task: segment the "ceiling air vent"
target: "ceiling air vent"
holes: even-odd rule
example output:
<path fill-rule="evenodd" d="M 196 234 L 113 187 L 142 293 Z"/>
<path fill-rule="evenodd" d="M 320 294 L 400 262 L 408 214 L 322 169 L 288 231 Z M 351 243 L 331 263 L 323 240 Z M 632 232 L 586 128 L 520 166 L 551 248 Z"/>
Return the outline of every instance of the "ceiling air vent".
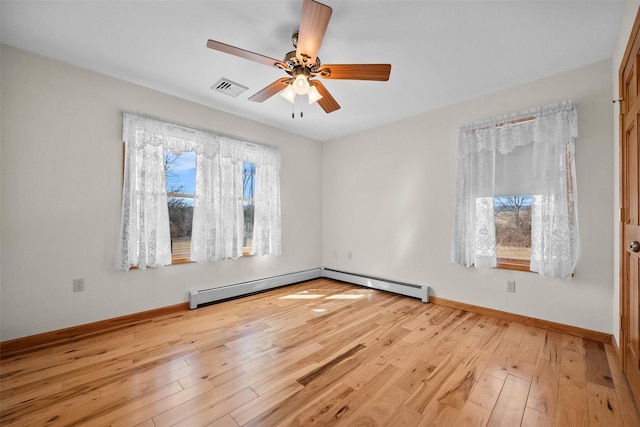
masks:
<path fill-rule="evenodd" d="M 241 93 L 247 90 L 248 88 L 223 77 L 216 82 L 211 88 L 212 89 L 218 92 L 220 92 L 233 97 L 237 97 Z"/>

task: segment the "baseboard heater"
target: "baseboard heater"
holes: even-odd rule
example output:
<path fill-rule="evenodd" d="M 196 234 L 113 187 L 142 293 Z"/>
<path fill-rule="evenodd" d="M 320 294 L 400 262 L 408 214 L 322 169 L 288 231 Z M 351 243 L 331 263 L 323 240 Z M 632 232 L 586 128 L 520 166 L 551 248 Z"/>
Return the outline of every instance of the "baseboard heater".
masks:
<path fill-rule="evenodd" d="M 189 308 L 194 309 L 200 306 L 210 304 L 215 302 L 268 290 L 287 285 L 315 279 L 321 277 L 322 273 L 322 269 L 318 268 L 309 270 L 241 283 L 202 290 L 190 291 L 189 296 Z"/>
<path fill-rule="evenodd" d="M 324 268 L 322 270 L 322 277 L 333 279 L 366 287 L 390 292 L 420 299 L 424 302 L 429 302 L 429 287 L 385 279 L 350 273 Z"/>
<path fill-rule="evenodd" d="M 371 288 L 390 292 L 420 299 L 424 302 L 429 302 L 429 287 L 367 276 L 322 268 L 307 270 L 273 277 L 202 290 L 192 290 L 189 294 L 189 308 L 193 309 L 220 301 L 247 295 L 318 278 L 323 277 Z"/>

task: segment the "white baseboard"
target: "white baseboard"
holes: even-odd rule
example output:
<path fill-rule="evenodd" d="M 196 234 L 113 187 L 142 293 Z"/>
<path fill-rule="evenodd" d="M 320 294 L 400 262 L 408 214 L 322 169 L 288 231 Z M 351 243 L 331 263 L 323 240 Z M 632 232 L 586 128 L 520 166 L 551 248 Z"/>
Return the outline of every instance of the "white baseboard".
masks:
<path fill-rule="evenodd" d="M 189 294 L 189 308 L 194 309 L 201 305 L 205 305 L 215 302 L 263 291 L 287 285 L 315 279 L 321 277 L 322 268 L 314 269 L 293 273 L 262 279 L 219 287 L 202 290 L 192 290 Z"/>
<path fill-rule="evenodd" d="M 371 288 L 390 292 L 420 299 L 425 303 L 429 302 L 429 287 L 427 286 L 413 284 L 363 275 L 339 271 L 331 269 L 322 268 L 322 277 L 329 278 Z"/>
<path fill-rule="evenodd" d="M 309 270 L 256 280 L 201 290 L 192 290 L 189 294 L 189 308 L 193 309 L 216 302 L 247 295 L 322 277 L 328 278 L 367 287 L 399 294 L 420 299 L 424 302 L 429 302 L 429 287 L 367 276 L 323 268 Z"/>

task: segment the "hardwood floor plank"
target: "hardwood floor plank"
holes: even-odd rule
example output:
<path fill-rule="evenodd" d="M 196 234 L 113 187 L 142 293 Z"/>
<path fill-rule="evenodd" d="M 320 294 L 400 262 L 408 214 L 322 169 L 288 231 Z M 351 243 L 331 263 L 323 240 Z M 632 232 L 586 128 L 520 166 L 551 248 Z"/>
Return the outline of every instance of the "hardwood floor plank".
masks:
<path fill-rule="evenodd" d="M 405 404 L 410 408 L 418 412 L 423 412 L 427 408 L 429 404 L 435 397 L 439 390 L 445 382 L 463 361 L 452 354 L 448 356 L 441 363 L 436 366 L 430 374 L 421 381 L 420 386 L 416 388 L 410 396 Z"/>
<path fill-rule="evenodd" d="M 522 422 L 520 427 L 556 427 L 556 418 L 550 416 L 537 411 L 531 408 L 527 407 L 524 413 Z"/>
<path fill-rule="evenodd" d="M 461 306 L 448 307 L 326 279 L 318 279 L 193 310 L 164 310 L 105 323 L 104 332 L 89 327 L 67 332 L 67 341 L 52 333 L 52 343 L 40 338 L 31 350 L 21 342 L 7 346 L 9 353 L 0 355 L 0 426 L 82 425 L 99 426 L 220 426 L 319 425 L 452 426 L 576 426 L 639 427 L 640 417 L 611 345 L 531 326 L 517 321 L 472 312 Z"/>
<path fill-rule="evenodd" d="M 402 405 L 382 426 L 389 427 L 400 427 L 404 426 L 409 427 L 414 427 L 418 425 L 421 421 L 423 417 L 422 414 L 415 411 L 411 409 L 406 406 Z"/>
<path fill-rule="evenodd" d="M 581 411 L 574 408 L 559 404 L 558 409 L 556 420 L 556 426 L 565 426 L 586 427 L 590 427 L 589 415 L 588 411 L 586 412 Z"/>
<path fill-rule="evenodd" d="M 376 400 L 381 393 L 392 384 L 396 384 L 396 382 L 402 374 L 402 370 L 393 365 L 384 365 L 373 363 L 360 366 L 356 373 L 345 376 L 345 382 L 355 391 L 348 398 L 338 403 L 323 416 L 318 418 L 319 425 L 330 425 L 339 421 L 343 421 L 348 425 L 354 418 L 356 414 L 360 413 L 369 402 Z"/>
<path fill-rule="evenodd" d="M 504 386 L 504 380 L 491 376 L 485 372 L 481 376 L 478 382 L 477 382 L 472 390 L 468 400 L 490 411 L 494 408 L 503 386 Z"/>
<path fill-rule="evenodd" d="M 349 408 L 347 403 L 356 391 L 350 386 L 343 382 L 338 382 L 330 387 L 330 389 L 312 401 L 305 402 L 305 407 L 300 410 L 297 414 L 292 414 L 288 419 L 282 420 L 281 425 L 318 426 L 335 424 Z"/>
<path fill-rule="evenodd" d="M 530 386 L 530 382 L 514 375 L 508 375 L 506 380 L 487 425 L 492 427 L 496 426 L 511 427 L 520 425 L 523 417 Z"/>
<path fill-rule="evenodd" d="M 549 362 L 560 364 L 561 360 L 562 348 L 562 334 L 555 332 L 549 331 L 545 331 L 544 342 L 541 348 L 539 357 Z"/>
<path fill-rule="evenodd" d="M 523 332 L 521 341 L 513 363 L 509 370 L 509 374 L 518 376 L 524 379 L 531 381 L 535 372 L 537 362 L 539 353 L 543 345 L 545 337 L 545 331 L 532 327 L 526 327 Z"/>
<path fill-rule="evenodd" d="M 438 401 L 461 411 L 469 399 L 471 391 L 478 381 L 490 358 L 490 354 L 481 350 L 476 350 L 472 356 L 459 365 L 457 369 L 452 374 L 443 384 L 436 397 Z"/>
<path fill-rule="evenodd" d="M 613 379 L 608 362 L 606 352 L 603 343 L 587 339 L 584 339 L 585 360 L 586 368 L 586 377 L 588 382 L 598 384 L 610 388 L 614 388 Z"/>
<path fill-rule="evenodd" d="M 511 369 L 516 369 L 516 366 L 514 362 L 515 357 L 519 344 L 519 342 L 505 336 L 500 341 L 493 354 L 491 359 L 486 367 L 485 372 L 504 381 L 507 377 Z"/>
<path fill-rule="evenodd" d="M 610 426 L 623 425 L 623 421 L 616 394 L 613 389 L 602 385 L 589 382 L 587 384 L 587 390 L 589 406 L 589 414 L 590 424 L 594 426 Z"/>
<path fill-rule="evenodd" d="M 230 415 L 227 415 L 211 423 L 206 425 L 206 427 L 240 427 L 233 419 Z"/>
<path fill-rule="evenodd" d="M 536 367 L 535 374 L 530 387 L 527 403 L 527 407 L 554 418 L 557 410 L 559 379 L 559 364 L 551 362 L 544 359 L 538 359 L 538 363 Z"/>
<path fill-rule="evenodd" d="M 269 425 L 269 419 L 275 419 L 276 423 L 285 416 L 280 409 L 288 400 L 292 396 L 305 388 L 295 381 L 291 381 L 290 383 L 283 387 L 260 396 L 237 409 L 230 412 L 231 417 L 241 426 L 252 426 Z M 289 411 L 286 415 L 290 415 Z"/>
<path fill-rule="evenodd" d="M 230 394 L 225 393 L 218 389 L 202 394 L 191 400 L 153 417 L 154 427 L 171 426 L 191 426 L 204 425 L 217 420 L 227 414 L 237 409 L 243 405 L 255 399 L 258 395 L 248 387 L 246 387 L 237 392 Z"/>
<path fill-rule="evenodd" d="M 485 332 L 485 334 L 481 340 L 478 344 L 479 348 L 485 351 L 495 353 L 499 344 L 503 338 L 506 334 L 508 328 L 509 322 L 499 319 L 490 319 L 491 321 Z"/>
<path fill-rule="evenodd" d="M 388 388 L 374 400 L 370 401 L 368 405 L 364 406 L 361 411 L 357 412 L 352 420 L 341 419 L 335 426 L 345 426 L 384 425 L 391 420 L 391 418 L 402 406 L 407 396 L 407 392 L 397 387 L 393 386 Z"/>
<path fill-rule="evenodd" d="M 605 345 L 605 348 L 609 362 L 610 367 L 612 374 L 617 397 L 621 408 L 621 412 L 624 423 L 627 426 L 640 426 L 640 413 L 637 408 L 630 388 L 625 376 L 622 372 L 620 365 L 620 360 L 618 359 L 616 351 L 612 345 Z"/>
<path fill-rule="evenodd" d="M 140 423 L 153 422 L 151 419 L 153 412 L 148 409 L 153 408 L 155 403 L 182 390 L 178 382 L 176 381 L 149 391 L 139 396 L 133 396 L 123 393 L 126 398 L 119 404 L 111 406 L 102 406 L 100 413 L 92 413 L 90 418 L 87 419 L 87 424 L 102 425 L 116 425 L 124 420 L 131 422 Z"/>
<path fill-rule="evenodd" d="M 486 426 L 491 415 L 491 411 L 472 402 L 467 402 L 460 411 L 455 421 L 455 426 L 465 427 L 480 426 Z"/>
<path fill-rule="evenodd" d="M 558 386 L 558 403 L 575 409 L 581 412 L 588 413 L 588 406 L 586 383 L 580 383 L 561 377 Z"/>
<path fill-rule="evenodd" d="M 418 425 L 420 427 L 448 427 L 453 426 L 457 419 L 460 411 L 447 405 L 442 404 L 436 400 L 433 400 L 428 406 L 423 413 L 424 415 L 421 421 Z"/>

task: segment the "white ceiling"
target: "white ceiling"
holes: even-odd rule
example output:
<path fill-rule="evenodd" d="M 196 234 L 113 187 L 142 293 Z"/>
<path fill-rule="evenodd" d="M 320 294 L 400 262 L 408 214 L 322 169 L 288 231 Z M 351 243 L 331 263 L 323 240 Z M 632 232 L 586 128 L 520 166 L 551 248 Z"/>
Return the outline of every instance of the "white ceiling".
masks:
<path fill-rule="evenodd" d="M 612 56 L 625 5 L 623 1 L 361 1 L 326 0 L 333 13 L 319 56 L 323 63 L 392 63 L 391 77 L 388 82 L 329 80 L 322 81 L 343 108 L 328 115 L 317 105 L 296 104 L 297 111 L 304 107 L 304 117 L 291 119 L 292 105 L 278 95 L 262 103 L 249 102 L 246 98 L 286 74 L 282 71 L 206 48 L 206 40 L 212 39 L 278 59 L 293 48 L 289 39 L 300 20 L 302 0 L 272 1 L 12 1 L 2 0 L 0 36 L 2 43 L 115 77 L 322 141 L 329 140 L 520 84 L 607 59 Z M 211 90 L 211 86 L 222 76 L 250 88 L 235 98 Z"/>

